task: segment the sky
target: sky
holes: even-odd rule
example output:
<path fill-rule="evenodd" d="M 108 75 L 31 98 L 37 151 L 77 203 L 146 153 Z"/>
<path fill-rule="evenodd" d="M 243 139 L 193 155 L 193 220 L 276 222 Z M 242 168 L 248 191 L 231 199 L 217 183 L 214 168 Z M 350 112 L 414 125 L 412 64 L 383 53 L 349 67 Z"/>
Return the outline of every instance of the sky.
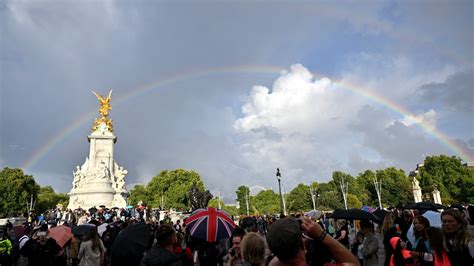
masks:
<path fill-rule="evenodd" d="M 246 185 L 257 191 L 263 188 L 278 191 L 276 168 L 281 170 L 283 190 L 288 192 L 299 183 L 328 182 L 336 169 L 356 176 L 362 171 L 395 167 L 410 172 L 427 156 L 440 155 L 459 156 L 465 162 L 474 162 L 474 10 L 472 1 L 363 1 L 109 1 L 48 1 L 4 0 L 0 5 L 0 167 L 20 167 L 42 186 L 50 185 L 58 192 L 69 192 L 75 167 L 84 163 L 89 149 L 87 138 L 99 108 L 92 89 L 104 95 L 113 90 L 110 115 L 118 141 L 115 145 L 115 161 L 129 171 L 126 180 L 129 191 L 135 184 L 145 184 L 161 171 L 182 168 L 199 172 L 207 189 L 215 195 L 221 194 L 226 202 L 234 202 L 237 186 Z"/>

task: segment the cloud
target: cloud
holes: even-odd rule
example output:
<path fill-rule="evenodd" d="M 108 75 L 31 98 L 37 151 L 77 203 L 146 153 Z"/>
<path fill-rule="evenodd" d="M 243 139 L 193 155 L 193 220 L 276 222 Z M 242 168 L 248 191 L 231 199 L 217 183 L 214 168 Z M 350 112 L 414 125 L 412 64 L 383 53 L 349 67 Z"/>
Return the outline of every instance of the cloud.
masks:
<path fill-rule="evenodd" d="M 409 115 L 404 117 L 400 122 L 402 122 L 405 126 L 409 126 L 415 124 L 425 124 L 429 126 L 431 128 L 436 128 L 436 113 L 437 112 L 432 109 L 431 108 L 428 112 L 418 115 Z"/>
<path fill-rule="evenodd" d="M 415 96 L 417 101 L 431 105 L 441 106 L 447 110 L 445 111 L 460 113 L 470 113 L 474 112 L 474 91 L 473 87 L 474 81 L 474 71 L 468 72 L 461 72 L 453 74 L 447 77 L 445 81 L 441 82 L 434 82 L 422 85 L 416 92 Z"/>

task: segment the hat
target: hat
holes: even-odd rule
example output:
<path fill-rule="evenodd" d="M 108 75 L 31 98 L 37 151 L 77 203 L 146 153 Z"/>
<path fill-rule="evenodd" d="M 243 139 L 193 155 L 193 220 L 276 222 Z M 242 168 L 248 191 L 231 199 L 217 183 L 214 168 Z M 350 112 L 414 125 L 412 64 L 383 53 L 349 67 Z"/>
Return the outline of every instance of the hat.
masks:
<path fill-rule="evenodd" d="M 295 218 L 289 217 L 280 219 L 271 224 L 268 229 L 267 240 L 268 245 L 273 254 L 278 257 L 279 260 L 285 260 L 293 258 L 298 252 L 301 247 L 302 239 L 302 235 L 300 227 L 300 223 Z"/>

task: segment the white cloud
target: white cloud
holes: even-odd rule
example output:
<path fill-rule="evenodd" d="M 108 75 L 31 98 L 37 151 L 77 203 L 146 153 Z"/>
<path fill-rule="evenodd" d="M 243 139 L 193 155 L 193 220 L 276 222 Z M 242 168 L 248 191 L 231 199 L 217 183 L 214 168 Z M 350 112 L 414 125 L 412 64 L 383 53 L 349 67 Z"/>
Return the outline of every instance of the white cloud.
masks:
<path fill-rule="evenodd" d="M 401 121 L 404 125 L 409 126 L 413 125 L 414 124 L 425 124 L 429 126 L 431 128 L 436 128 L 436 113 L 437 112 L 432 109 L 428 110 L 430 111 L 417 115 L 409 115 L 404 117 Z"/>

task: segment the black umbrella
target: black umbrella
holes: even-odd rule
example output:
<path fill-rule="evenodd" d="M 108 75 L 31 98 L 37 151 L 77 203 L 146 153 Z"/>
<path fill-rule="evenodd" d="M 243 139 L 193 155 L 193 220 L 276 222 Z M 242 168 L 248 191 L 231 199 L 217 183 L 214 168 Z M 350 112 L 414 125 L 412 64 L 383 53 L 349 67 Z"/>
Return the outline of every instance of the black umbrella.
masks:
<path fill-rule="evenodd" d="M 131 224 L 121 231 L 115 240 L 111 248 L 112 257 L 116 256 L 119 257 L 131 255 L 134 256 L 140 256 L 143 252 L 148 246 L 150 242 L 151 236 L 151 231 L 150 226 L 142 222 L 140 222 L 135 224 Z"/>
<path fill-rule="evenodd" d="M 96 230 L 96 226 L 92 224 L 82 224 L 84 225 L 79 225 L 73 228 L 72 227 L 72 231 L 73 235 L 78 236 L 82 236 L 86 234 L 88 232 L 92 230 Z"/>
<path fill-rule="evenodd" d="M 388 212 L 389 211 L 386 211 L 382 209 L 376 209 L 372 214 L 379 218 L 380 221 L 383 221 L 385 217 Z"/>
<path fill-rule="evenodd" d="M 421 202 L 409 204 L 405 206 L 405 209 L 409 209 L 426 210 L 433 210 L 444 209 L 447 207 L 442 205 L 430 202 L 424 201 L 425 202 Z"/>
<path fill-rule="evenodd" d="M 91 213 L 95 213 L 97 210 L 97 208 L 93 207 L 91 209 L 90 207 L 88 211 Z"/>
<path fill-rule="evenodd" d="M 346 210 L 342 209 L 336 209 L 333 213 L 331 217 L 331 218 L 338 219 L 359 220 L 367 220 L 380 221 L 380 219 L 376 216 L 371 213 L 358 209 L 353 208 L 355 209 L 350 209 Z"/>

